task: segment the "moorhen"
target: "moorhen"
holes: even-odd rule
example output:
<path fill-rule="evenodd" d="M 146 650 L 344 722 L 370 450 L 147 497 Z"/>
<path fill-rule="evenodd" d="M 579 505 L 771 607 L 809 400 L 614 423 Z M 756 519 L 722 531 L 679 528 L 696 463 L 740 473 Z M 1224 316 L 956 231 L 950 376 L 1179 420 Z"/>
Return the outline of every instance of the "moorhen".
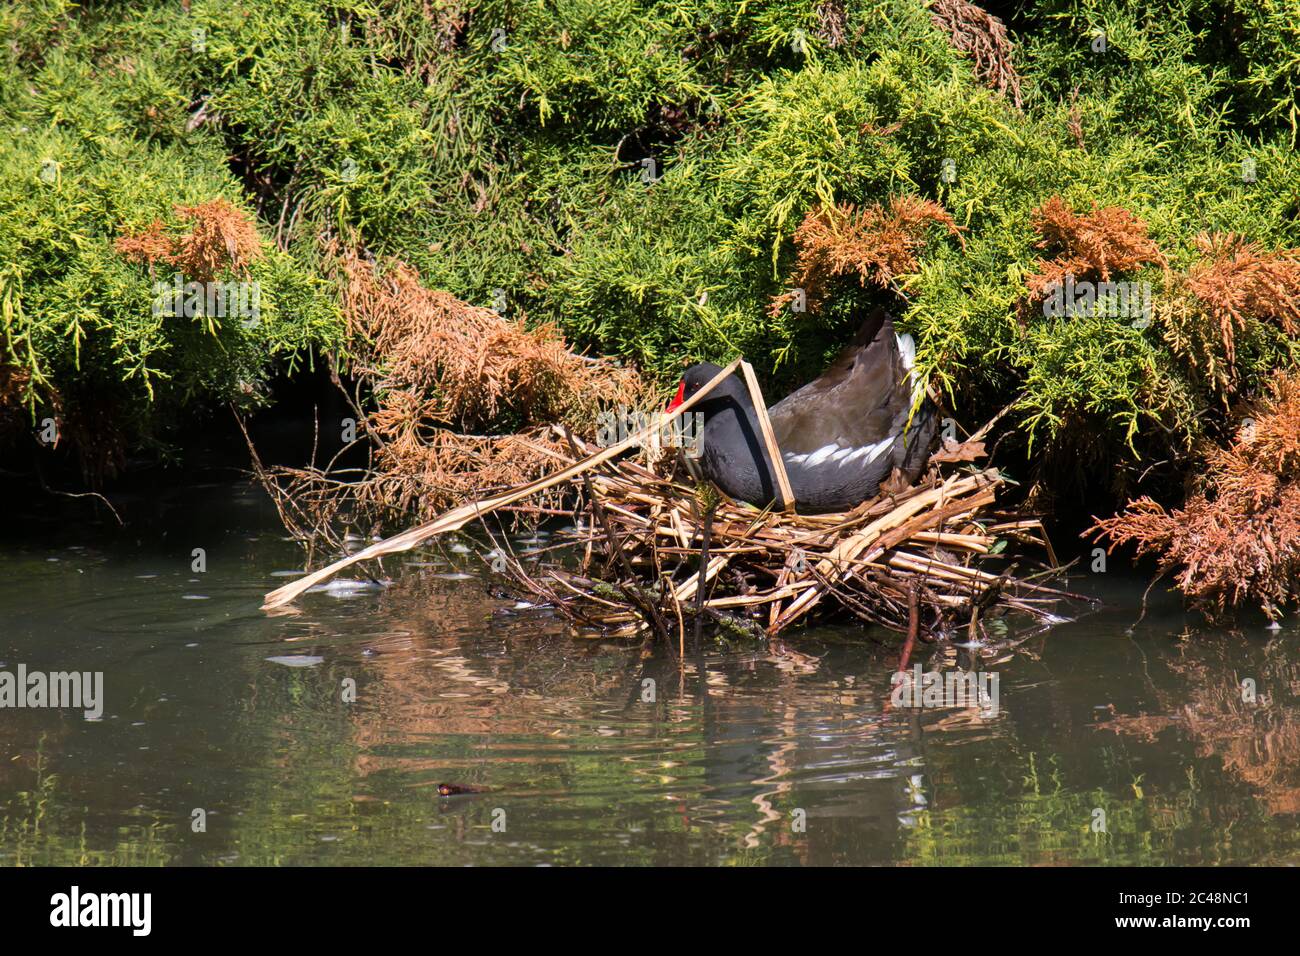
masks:
<path fill-rule="evenodd" d="M 897 468 L 908 482 L 915 480 L 926 464 L 937 425 L 935 408 L 927 396 L 913 415 L 913 403 L 922 385 L 914 371 L 915 348 L 911 336 L 895 334 L 892 317 L 880 308 L 869 317 L 847 347 L 823 375 L 775 404 L 768 412 L 798 508 L 804 511 L 844 511 L 876 495 L 882 482 Z M 779 493 L 746 383 L 738 371 L 714 388 L 697 407 L 704 421 L 698 464 L 702 473 L 733 497 L 762 507 L 775 500 Z M 714 364 L 701 362 L 686 370 L 669 410 L 686 400 L 722 370 Z"/>

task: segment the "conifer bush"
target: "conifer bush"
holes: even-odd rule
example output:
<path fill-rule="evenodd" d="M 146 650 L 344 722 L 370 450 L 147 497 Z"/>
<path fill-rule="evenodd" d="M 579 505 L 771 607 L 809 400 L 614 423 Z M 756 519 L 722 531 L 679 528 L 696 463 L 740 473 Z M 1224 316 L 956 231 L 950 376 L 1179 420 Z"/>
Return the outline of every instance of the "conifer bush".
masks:
<path fill-rule="evenodd" d="M 813 374 L 849 335 L 864 307 L 886 304 L 918 342 L 918 365 L 955 419 L 972 426 L 1011 401 L 1004 463 L 1050 488 L 1085 482 L 1121 501 L 1142 492 L 1177 496 L 1205 441 L 1227 442 L 1235 428 L 1231 408 L 1263 394 L 1275 371 L 1295 364 L 1295 307 L 1270 301 L 1294 289 L 1294 252 L 1300 245 L 1300 162 L 1296 159 L 1298 26 L 1286 0 L 1030 0 L 1002 24 L 965 2 L 810 0 L 556 0 L 123 0 L 75 5 L 65 0 L 17 0 L 0 13 L 0 291 L 5 323 L 0 400 L 33 421 L 57 405 L 71 421 L 89 393 L 104 397 L 123 449 L 154 441 L 207 406 L 261 396 L 270 376 L 349 351 L 337 280 L 322 251 L 341 244 L 377 261 L 404 263 L 426 286 L 533 327 L 553 324 L 575 348 L 623 360 L 666 384 L 685 361 L 749 355 L 774 395 Z M 186 230 L 181 210 L 220 200 L 243 212 L 263 252 L 240 268 L 263 287 L 260 324 L 160 320 L 152 313 L 153 283 L 184 267 L 122 254 L 119 239 Z M 901 202 L 926 204 L 951 219 L 916 234 L 904 272 L 849 269 L 813 277 L 799 230 L 831 209 L 886 210 Z M 1080 280 L 1150 283 L 1151 322 L 1104 314 L 1046 314 L 1043 293 L 1072 269 Z M 796 309 L 798 281 L 822 282 L 813 308 Z M 1232 273 L 1255 283 L 1236 298 L 1215 297 Z M 858 242 L 884 241 L 863 218 Z"/>

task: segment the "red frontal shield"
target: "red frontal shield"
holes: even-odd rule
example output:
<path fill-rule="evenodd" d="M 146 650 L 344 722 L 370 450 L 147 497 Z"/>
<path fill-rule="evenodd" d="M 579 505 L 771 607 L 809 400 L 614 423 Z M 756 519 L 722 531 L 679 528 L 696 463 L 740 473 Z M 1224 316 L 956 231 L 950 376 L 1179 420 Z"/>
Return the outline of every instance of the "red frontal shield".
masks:
<path fill-rule="evenodd" d="M 670 412 L 674 410 L 683 403 L 685 396 L 685 382 L 683 378 L 680 382 L 675 396 L 668 405 L 666 411 Z"/>

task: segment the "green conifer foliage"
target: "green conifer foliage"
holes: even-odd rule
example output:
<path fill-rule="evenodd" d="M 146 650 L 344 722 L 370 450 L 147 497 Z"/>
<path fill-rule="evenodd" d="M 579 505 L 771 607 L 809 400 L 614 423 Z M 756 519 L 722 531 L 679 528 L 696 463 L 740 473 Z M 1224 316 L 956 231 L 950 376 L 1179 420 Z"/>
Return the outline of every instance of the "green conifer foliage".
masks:
<path fill-rule="evenodd" d="M 1296 80 L 1300 51 L 1295 4 L 1286 0 L 1034 0 L 1008 22 L 1023 106 L 988 88 L 922 2 L 655 0 L 212 0 L 125 0 L 77 5 L 61 0 L 17 0 L 0 15 L 0 298 L 5 310 L 4 362 L 30 371 L 30 408 L 93 386 L 115 398 L 135 442 L 201 405 L 260 394 L 268 375 L 312 354 L 347 351 L 326 249 L 334 241 L 409 261 L 431 286 L 538 321 L 555 321 L 579 347 L 628 358 L 667 382 L 685 360 L 749 355 L 775 392 L 813 373 L 846 337 L 866 305 L 888 304 L 918 341 L 919 364 L 959 420 L 971 425 L 1014 398 L 1018 449 L 1045 463 L 1080 447 L 1118 481 L 1231 429 L 1226 410 L 1292 361 L 1296 342 L 1264 322 L 1242 334 L 1231 395 L 1180 356 L 1156 308 L 1149 326 L 1111 316 L 1050 316 L 1026 301 L 1026 282 L 1043 256 L 1034 212 L 1055 195 L 1076 211 L 1121 206 L 1141 221 L 1165 258 L 1113 278 L 1150 284 L 1159 307 L 1198 259 L 1197 234 L 1234 232 L 1270 251 L 1300 247 Z M 157 319 L 149 310 L 155 275 L 114 252 L 114 240 L 158 221 L 179 228 L 174 208 L 223 196 L 255 218 L 267 253 L 252 268 L 264 291 L 259 327 Z M 796 227 L 815 206 L 885 204 L 897 196 L 935 200 L 963 230 L 930 232 L 915 270 L 886 286 L 842 278 L 824 309 L 768 313 L 772 299 L 789 291 Z"/>

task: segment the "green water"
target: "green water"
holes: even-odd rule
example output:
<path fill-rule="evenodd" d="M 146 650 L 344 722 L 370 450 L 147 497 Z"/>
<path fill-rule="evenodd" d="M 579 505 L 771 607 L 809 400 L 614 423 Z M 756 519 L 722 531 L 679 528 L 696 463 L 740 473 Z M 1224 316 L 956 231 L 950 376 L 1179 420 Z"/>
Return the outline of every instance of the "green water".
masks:
<path fill-rule="evenodd" d="M 1040 634 L 1009 627 L 996 647 L 925 651 L 927 667 L 963 663 L 974 652 L 999 676 L 998 708 L 903 710 L 887 706 L 898 645 L 856 628 L 804 632 L 777 646 L 712 647 L 682 667 L 667 653 L 643 660 L 638 648 L 573 633 L 547 609 L 515 608 L 474 555 L 444 548 L 387 562 L 391 587 L 307 595 L 294 615 L 266 616 L 257 605 L 303 561 L 259 492 L 241 483 L 190 488 L 133 502 L 128 529 L 71 523 L 56 513 L 27 515 L 0 555 L 0 669 L 103 671 L 105 704 L 99 721 L 67 709 L 0 709 L 0 863 L 13 864 L 1210 864 L 1300 862 L 1300 627 L 1270 633 L 1256 620 L 1232 632 L 1202 627 L 1163 597 L 1130 634 L 1144 582 L 1110 575 L 1077 575 L 1071 584 L 1105 598 L 1108 606 Z M 485 791 L 441 798 L 443 782 Z M 1243 703 L 1239 684 L 1253 679 L 1259 698 Z M 205 549 L 207 571 L 191 571 L 194 548 Z M 207 828 L 196 833 L 194 810 L 204 810 Z"/>

